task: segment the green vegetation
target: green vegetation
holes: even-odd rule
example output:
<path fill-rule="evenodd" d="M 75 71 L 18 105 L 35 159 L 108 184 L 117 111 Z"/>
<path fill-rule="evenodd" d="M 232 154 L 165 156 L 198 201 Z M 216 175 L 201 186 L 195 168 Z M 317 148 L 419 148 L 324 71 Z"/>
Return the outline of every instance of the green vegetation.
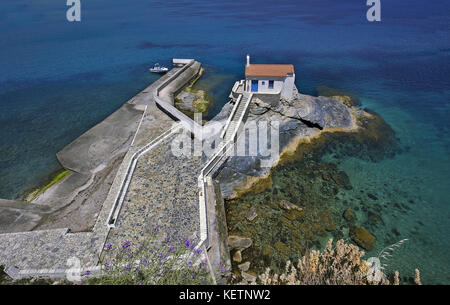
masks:
<path fill-rule="evenodd" d="M 191 81 L 187 87 L 182 90 L 175 99 L 177 105 L 181 110 L 185 110 L 189 112 L 198 112 L 202 113 L 206 112 L 210 104 L 210 99 L 207 95 L 205 90 L 197 89 L 193 87 L 202 75 L 204 71 L 203 67 L 196 77 Z M 191 101 L 183 101 L 186 99 Z"/>
<path fill-rule="evenodd" d="M 50 181 L 43 186 L 39 188 L 32 191 L 26 195 L 25 194 L 25 199 L 27 202 L 31 202 L 36 199 L 39 195 L 43 193 L 48 189 L 63 179 L 70 174 L 70 170 L 63 169 L 63 170 L 56 173 L 50 180 Z"/>

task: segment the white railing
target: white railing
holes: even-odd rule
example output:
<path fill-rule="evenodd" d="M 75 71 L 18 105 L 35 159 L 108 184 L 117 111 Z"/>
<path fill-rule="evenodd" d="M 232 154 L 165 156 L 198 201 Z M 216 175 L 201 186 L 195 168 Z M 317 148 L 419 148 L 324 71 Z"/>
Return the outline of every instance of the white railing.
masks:
<path fill-rule="evenodd" d="M 245 103 L 244 109 L 242 113 L 241 114 L 240 118 L 238 120 L 238 125 L 237 125 L 232 138 L 234 140 L 237 135 L 237 133 L 243 121 L 243 119 L 245 115 L 251 101 L 253 97 L 253 93 L 251 93 Z"/>
<path fill-rule="evenodd" d="M 195 60 L 193 59 L 183 59 L 173 58 L 172 61 L 174 65 L 186 65 L 191 63 Z"/>
<path fill-rule="evenodd" d="M 202 126 L 197 123 L 190 118 L 175 107 L 166 102 L 162 100 L 159 96 L 160 91 L 176 78 L 188 68 L 195 62 L 193 59 L 187 59 L 183 61 L 187 62 L 182 68 L 173 75 L 165 80 L 163 83 L 156 88 L 154 96 L 155 103 L 181 122 L 186 129 L 193 133 L 196 137 L 201 138 L 201 133 L 200 133 Z"/>
<path fill-rule="evenodd" d="M 230 124 L 233 117 L 237 109 L 239 104 L 241 101 L 243 95 L 239 95 L 233 108 L 227 120 L 223 130 L 220 136 L 220 138 L 222 138 L 224 137 L 229 125 Z"/>
<path fill-rule="evenodd" d="M 159 96 L 160 91 L 165 88 L 165 87 L 182 73 L 190 67 L 196 61 L 192 59 L 188 59 L 186 64 L 177 71 L 172 75 L 165 80 L 164 80 L 162 84 L 159 85 L 156 89 L 156 95 Z"/>
<path fill-rule="evenodd" d="M 138 159 L 144 154 L 150 150 L 157 145 L 168 136 L 182 127 L 178 123 L 170 129 L 164 132 L 157 137 L 151 141 L 146 145 L 134 153 L 130 159 L 125 176 L 121 183 L 119 191 L 117 194 L 107 220 L 107 226 L 112 229 L 115 225 L 122 207 L 123 202 L 133 175 Z"/>

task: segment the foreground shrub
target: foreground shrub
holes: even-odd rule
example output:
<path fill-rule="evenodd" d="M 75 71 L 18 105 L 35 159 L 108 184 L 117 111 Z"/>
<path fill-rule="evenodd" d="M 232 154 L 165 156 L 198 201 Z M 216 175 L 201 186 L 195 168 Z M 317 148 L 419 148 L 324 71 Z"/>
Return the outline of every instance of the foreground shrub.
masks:
<path fill-rule="evenodd" d="M 292 285 L 355 285 L 378 284 L 391 284 L 382 270 L 373 268 L 369 262 L 361 259 L 365 253 L 356 246 L 351 244 L 347 244 L 342 240 L 338 240 L 334 248 L 332 246 L 332 239 L 330 239 L 325 250 L 321 252 L 314 249 L 300 259 L 295 267 L 289 260 L 286 264 L 285 271 L 280 275 L 273 272 L 268 267 L 265 272 L 258 277 L 260 284 L 267 284 L 279 285 L 283 284 Z M 420 275 L 419 270 L 415 269 L 415 283 L 420 285 Z M 399 276 L 397 271 L 393 276 L 393 284 L 399 284 Z"/>

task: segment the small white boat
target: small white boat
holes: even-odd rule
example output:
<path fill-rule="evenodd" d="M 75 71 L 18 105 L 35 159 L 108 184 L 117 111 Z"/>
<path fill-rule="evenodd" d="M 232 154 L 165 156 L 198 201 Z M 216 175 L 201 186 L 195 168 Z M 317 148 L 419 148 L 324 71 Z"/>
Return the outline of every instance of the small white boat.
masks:
<path fill-rule="evenodd" d="M 150 72 L 155 73 L 164 73 L 168 71 L 169 69 L 166 67 L 162 66 L 158 63 L 156 63 L 153 67 L 149 69 Z"/>

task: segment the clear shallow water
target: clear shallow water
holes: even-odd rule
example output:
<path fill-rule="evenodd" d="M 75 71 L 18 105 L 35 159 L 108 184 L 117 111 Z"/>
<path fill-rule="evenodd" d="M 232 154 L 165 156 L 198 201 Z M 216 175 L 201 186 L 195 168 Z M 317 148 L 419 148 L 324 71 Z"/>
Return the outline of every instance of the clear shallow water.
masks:
<path fill-rule="evenodd" d="M 405 238 L 409 240 L 395 252 L 392 258 L 385 262 L 389 271 L 399 270 L 404 280 L 412 277 L 415 268 L 419 268 L 423 282 L 431 284 L 450 283 L 450 240 L 447 236 L 450 230 L 450 214 L 448 192 L 450 188 L 448 142 L 445 137 L 448 133 L 443 120 L 438 121 L 443 125 L 429 123 L 419 118 L 428 117 L 431 122 L 434 116 L 429 109 L 423 109 L 421 114 L 402 111 L 402 108 L 382 105 L 375 101 L 363 99 L 363 104 L 372 109 L 376 109 L 389 123 L 394 129 L 404 151 L 393 158 L 383 160 L 377 163 L 369 162 L 356 158 L 337 160 L 339 168 L 345 171 L 349 176 L 353 189 L 344 195 L 343 199 L 353 200 L 360 197 L 379 213 L 383 220 L 383 224 L 367 227 L 377 238 L 375 249 L 367 253 L 367 256 L 376 256 L 386 246 Z M 368 222 L 368 213 L 356 212 L 361 225 Z M 377 195 L 378 200 L 371 200 L 360 195 L 363 191 Z M 331 161 L 326 156 L 324 161 Z"/>
<path fill-rule="evenodd" d="M 407 4 L 382 1 L 382 22 L 376 24 L 365 21 L 365 1 L 299 0 L 277 2 L 267 6 L 259 1 L 136 1 L 126 6 L 119 0 L 83 2 L 81 23 L 70 23 L 65 20 L 65 1 L 6 0 L 0 3 L 0 136 L 0 197 L 14 199 L 58 168 L 55 153 L 111 113 L 140 90 L 157 78 L 146 70 L 155 61 L 168 65 L 172 57 L 194 57 L 207 67 L 203 86 L 208 87 L 215 103 L 208 113 L 208 119 L 225 103 L 230 89 L 236 79 L 242 78 L 245 55 L 249 52 L 254 63 L 291 63 L 295 65 L 298 88 L 304 93 L 315 94 L 318 86 L 326 86 L 352 92 L 360 97 L 364 106 L 375 110 L 392 126 L 406 151 L 394 158 L 377 163 L 368 163 L 357 159 L 341 160 L 339 166 L 347 172 L 355 189 L 370 189 L 386 201 L 400 200 L 399 193 L 417 197 L 409 213 L 401 213 L 390 220 L 396 208 L 382 210 L 387 223 L 397 223 L 401 237 L 412 240 L 396 256 L 405 272 L 414 265 L 421 268 L 423 276 L 432 283 L 450 283 L 449 202 L 447 192 L 450 188 L 449 179 L 450 55 L 450 19 L 447 15 L 450 1 L 436 1 L 432 4 L 414 0 Z M 383 229 L 377 229 L 377 248 L 384 246 Z M 397 191 L 384 188 L 384 184 L 396 187 Z M 418 218 L 424 225 L 415 230 Z"/>

